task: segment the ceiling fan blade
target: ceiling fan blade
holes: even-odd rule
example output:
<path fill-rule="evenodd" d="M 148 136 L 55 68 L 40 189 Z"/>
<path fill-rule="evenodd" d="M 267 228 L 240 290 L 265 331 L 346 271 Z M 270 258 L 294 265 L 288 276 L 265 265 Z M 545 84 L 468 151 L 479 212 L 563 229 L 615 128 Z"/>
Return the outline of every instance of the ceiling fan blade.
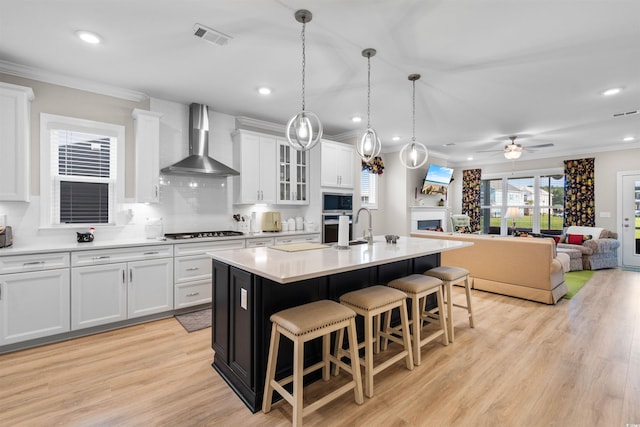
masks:
<path fill-rule="evenodd" d="M 522 148 L 531 149 L 544 148 L 548 147 L 552 147 L 555 145 L 552 143 L 547 143 L 545 144 L 541 144 L 529 146 L 524 147 Z"/>
<path fill-rule="evenodd" d="M 476 151 L 476 153 L 489 152 L 502 152 L 505 150 L 503 149 L 495 149 L 491 150 L 480 150 Z"/>

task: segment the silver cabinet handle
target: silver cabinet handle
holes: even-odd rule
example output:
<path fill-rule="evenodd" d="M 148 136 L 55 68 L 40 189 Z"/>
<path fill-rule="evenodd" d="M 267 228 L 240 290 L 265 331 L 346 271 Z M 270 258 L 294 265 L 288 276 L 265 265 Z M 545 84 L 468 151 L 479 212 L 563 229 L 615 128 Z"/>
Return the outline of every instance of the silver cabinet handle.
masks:
<path fill-rule="evenodd" d="M 186 271 L 195 271 L 199 270 L 199 267 L 190 267 L 192 268 L 187 268 Z"/>
<path fill-rule="evenodd" d="M 283 243 L 290 243 L 293 241 L 290 239 L 286 240 L 281 240 L 278 242 Z"/>
<path fill-rule="evenodd" d="M 152 251 L 148 252 L 144 252 L 144 255 L 155 255 L 159 254 L 159 251 Z"/>
<path fill-rule="evenodd" d="M 125 271 L 123 268 L 122 273 L 122 283 L 124 284 L 126 279 L 125 275 Z"/>
<path fill-rule="evenodd" d="M 190 293 L 185 296 L 189 297 L 195 296 L 199 295 L 199 292 L 192 292 L 194 293 Z"/>
<path fill-rule="evenodd" d="M 130 269 L 129 272 L 129 281 L 132 282 L 133 282 L 132 271 L 132 269 Z"/>
<path fill-rule="evenodd" d="M 91 258 L 95 261 L 97 260 L 110 259 L 110 256 L 106 255 L 107 256 L 98 256 Z"/>
<path fill-rule="evenodd" d="M 30 262 L 27 262 L 23 263 L 23 266 L 27 266 L 40 265 L 45 264 L 45 261 L 34 261 Z"/>

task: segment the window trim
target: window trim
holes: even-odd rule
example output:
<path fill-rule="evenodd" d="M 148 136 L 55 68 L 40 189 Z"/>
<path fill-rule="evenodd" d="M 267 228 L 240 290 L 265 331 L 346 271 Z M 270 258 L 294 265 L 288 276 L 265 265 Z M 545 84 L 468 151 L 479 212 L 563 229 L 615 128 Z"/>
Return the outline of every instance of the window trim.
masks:
<path fill-rule="evenodd" d="M 63 229 L 87 228 L 89 224 L 54 224 L 54 215 L 52 211 L 53 195 L 55 188 L 55 179 L 52 175 L 51 164 L 51 150 L 50 129 L 56 128 L 80 132 L 99 134 L 116 138 L 116 174 L 114 187 L 114 203 L 110 224 L 95 224 L 101 227 L 110 227 L 117 226 L 117 216 L 118 205 L 124 202 L 125 182 L 125 126 L 109 123 L 45 113 L 40 113 L 40 229 Z"/>

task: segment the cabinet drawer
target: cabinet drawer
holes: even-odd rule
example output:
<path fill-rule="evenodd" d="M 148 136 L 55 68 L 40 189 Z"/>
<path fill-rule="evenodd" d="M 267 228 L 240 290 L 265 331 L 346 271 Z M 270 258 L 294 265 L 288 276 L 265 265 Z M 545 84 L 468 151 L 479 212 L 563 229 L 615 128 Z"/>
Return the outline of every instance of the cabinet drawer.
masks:
<path fill-rule="evenodd" d="M 207 279 L 187 284 L 176 285 L 175 290 L 175 309 L 178 309 L 195 305 L 210 303 L 212 300 L 212 291 L 211 280 Z"/>
<path fill-rule="evenodd" d="M 274 243 L 274 239 L 271 237 L 263 237 L 261 238 L 255 238 L 247 239 L 246 242 L 246 247 L 249 248 L 267 246 L 272 246 Z"/>
<path fill-rule="evenodd" d="M 119 249 L 111 249 L 80 251 L 72 252 L 71 257 L 72 267 L 105 264 L 119 262 L 123 262 L 148 259 L 171 257 L 173 256 L 173 245 L 156 245 L 158 246 L 135 247 Z"/>
<path fill-rule="evenodd" d="M 281 244 L 302 243 L 312 243 L 310 242 L 319 243 L 320 241 L 320 234 L 309 235 L 280 237 L 275 237 L 275 245 Z"/>
<path fill-rule="evenodd" d="M 25 272 L 52 269 L 65 268 L 70 266 L 70 257 L 68 252 L 62 252 L 60 253 L 25 255 L 21 255 L 0 257 L 0 274 Z"/>
<path fill-rule="evenodd" d="M 175 244 L 175 256 L 197 255 L 219 250 L 236 249 L 244 248 L 244 239 L 233 239 L 235 240 L 212 241 L 192 243 Z"/>
<path fill-rule="evenodd" d="M 192 255 L 194 256 L 175 257 L 175 282 L 176 284 L 190 281 L 208 279 L 210 280 L 212 269 L 212 260 L 210 256 L 206 255 Z"/>

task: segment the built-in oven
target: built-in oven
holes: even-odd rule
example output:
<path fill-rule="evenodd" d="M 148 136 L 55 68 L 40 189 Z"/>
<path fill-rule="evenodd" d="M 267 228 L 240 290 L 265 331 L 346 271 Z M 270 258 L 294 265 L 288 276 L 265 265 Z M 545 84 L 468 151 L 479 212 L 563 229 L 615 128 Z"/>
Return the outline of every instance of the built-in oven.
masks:
<path fill-rule="evenodd" d="M 333 243 L 338 242 L 339 224 L 339 215 L 345 215 L 349 217 L 349 240 L 353 239 L 353 228 L 352 224 L 353 210 L 353 193 L 322 193 L 322 243 Z"/>

